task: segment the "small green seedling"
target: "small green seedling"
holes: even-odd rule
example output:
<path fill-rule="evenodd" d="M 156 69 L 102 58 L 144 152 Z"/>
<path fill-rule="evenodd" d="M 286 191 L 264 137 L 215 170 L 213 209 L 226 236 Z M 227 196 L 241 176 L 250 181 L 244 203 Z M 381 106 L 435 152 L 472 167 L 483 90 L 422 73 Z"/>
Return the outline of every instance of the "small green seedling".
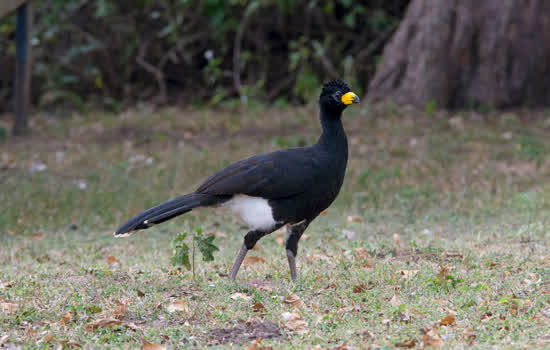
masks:
<path fill-rule="evenodd" d="M 195 247 L 202 253 L 203 261 L 209 262 L 214 260 L 214 252 L 220 249 L 214 244 L 215 237 L 214 235 L 210 236 L 204 236 L 201 228 L 196 228 L 191 239 L 191 250 L 186 242 L 186 239 L 189 233 L 184 232 L 176 236 L 176 237 L 173 241 L 175 251 L 174 255 L 171 259 L 172 264 L 175 266 L 185 266 L 188 270 L 192 270 L 193 277 L 195 277 Z M 191 251 L 191 257 L 190 254 L 190 249 Z"/>

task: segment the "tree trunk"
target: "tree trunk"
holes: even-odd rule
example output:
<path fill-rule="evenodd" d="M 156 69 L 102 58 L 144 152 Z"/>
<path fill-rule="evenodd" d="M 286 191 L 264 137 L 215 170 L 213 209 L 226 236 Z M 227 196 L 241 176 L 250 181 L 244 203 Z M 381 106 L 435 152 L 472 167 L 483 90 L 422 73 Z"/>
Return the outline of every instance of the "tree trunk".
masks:
<path fill-rule="evenodd" d="M 434 101 L 438 107 L 459 107 L 481 105 L 497 107 L 528 106 L 550 106 L 550 1 L 546 0 L 443 0 L 413 0 L 400 26 L 384 50 L 382 62 L 370 83 L 367 99 L 371 102 L 390 99 L 398 103 L 423 107 L 427 102 Z"/>

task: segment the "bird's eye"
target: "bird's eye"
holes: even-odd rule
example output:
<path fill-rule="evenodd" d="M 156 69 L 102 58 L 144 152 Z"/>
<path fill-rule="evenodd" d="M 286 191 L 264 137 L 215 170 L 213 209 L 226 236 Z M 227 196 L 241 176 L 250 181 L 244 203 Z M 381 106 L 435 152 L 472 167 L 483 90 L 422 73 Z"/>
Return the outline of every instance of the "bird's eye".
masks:
<path fill-rule="evenodd" d="M 336 92 L 332 95 L 334 99 L 335 100 L 339 102 L 341 102 L 342 93 L 338 91 L 339 92 Z"/>

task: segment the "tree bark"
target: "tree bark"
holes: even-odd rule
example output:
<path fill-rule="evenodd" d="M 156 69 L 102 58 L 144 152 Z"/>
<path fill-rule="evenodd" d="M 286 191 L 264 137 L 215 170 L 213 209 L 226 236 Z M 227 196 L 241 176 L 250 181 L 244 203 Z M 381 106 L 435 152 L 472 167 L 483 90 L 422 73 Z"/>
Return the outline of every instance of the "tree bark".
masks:
<path fill-rule="evenodd" d="M 458 107 L 484 105 L 495 107 L 534 106 L 550 106 L 550 1 L 544 0 L 444 0 L 413 0 L 400 26 L 384 50 L 382 62 L 370 83 L 367 98 L 371 102 L 390 99 L 400 104 L 406 104 L 422 107 L 428 102 L 435 101 L 438 107 Z"/>

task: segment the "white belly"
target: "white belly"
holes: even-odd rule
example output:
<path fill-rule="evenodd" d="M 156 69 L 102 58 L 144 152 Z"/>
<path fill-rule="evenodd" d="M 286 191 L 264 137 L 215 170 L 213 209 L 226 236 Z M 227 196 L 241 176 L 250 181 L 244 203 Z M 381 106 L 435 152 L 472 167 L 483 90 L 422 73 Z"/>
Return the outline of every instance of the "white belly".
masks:
<path fill-rule="evenodd" d="M 235 196 L 230 200 L 222 205 L 230 210 L 235 214 L 239 216 L 250 229 L 268 230 L 272 228 L 277 224 L 273 217 L 272 209 L 269 205 L 267 200 L 259 197 L 254 197 L 240 194 Z"/>

